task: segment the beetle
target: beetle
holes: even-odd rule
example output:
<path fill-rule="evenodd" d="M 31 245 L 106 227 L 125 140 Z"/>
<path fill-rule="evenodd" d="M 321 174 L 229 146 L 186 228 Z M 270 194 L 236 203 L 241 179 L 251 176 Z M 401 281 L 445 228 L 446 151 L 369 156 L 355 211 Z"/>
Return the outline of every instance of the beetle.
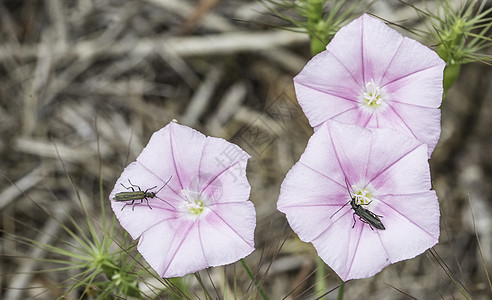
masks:
<path fill-rule="evenodd" d="M 354 222 L 352 228 L 354 227 L 356 222 L 355 215 L 359 216 L 359 220 L 369 225 L 373 230 L 373 225 L 377 229 L 381 230 L 385 230 L 385 227 L 380 219 L 383 216 L 377 215 L 361 205 L 369 205 L 372 201 L 366 204 L 358 204 L 356 201 L 356 197 L 352 196 L 352 195 L 348 186 L 347 179 L 345 179 L 346 184 L 351 200 L 346 203 L 331 216 L 332 217 L 337 213 L 344 207 L 345 207 L 349 202 L 354 212 L 353 217 Z"/>
<path fill-rule="evenodd" d="M 130 183 L 131 187 L 127 187 L 120 183 L 124 188 L 133 190 L 130 192 L 122 192 L 115 194 L 114 199 L 115 201 L 122 202 L 131 201 L 131 203 L 127 203 L 120 209 L 122 210 L 128 205 L 133 205 L 132 208 L 133 211 L 136 204 L 135 201 L 140 200 L 140 205 L 145 200 L 148 207 L 151 209 L 153 208 L 149 204 L 149 198 L 154 198 L 158 192 L 159 192 L 168 184 L 172 177 L 172 175 L 168 180 L 158 191 L 154 192 L 148 192 L 151 190 L 156 188 L 157 186 L 147 189 L 144 191 L 141 190 L 140 186 L 131 183 L 130 179 L 128 179 L 129 183 Z M 134 189 L 134 188 L 138 188 L 138 191 Z"/>

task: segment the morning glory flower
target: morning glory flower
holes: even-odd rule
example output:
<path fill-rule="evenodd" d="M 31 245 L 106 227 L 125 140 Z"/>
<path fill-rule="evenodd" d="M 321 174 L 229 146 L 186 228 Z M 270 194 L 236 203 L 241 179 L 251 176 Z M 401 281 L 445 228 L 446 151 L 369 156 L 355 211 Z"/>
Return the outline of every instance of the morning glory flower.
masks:
<path fill-rule="evenodd" d="M 403 36 L 380 21 L 367 15 L 363 15 L 339 30 L 332 40 L 327 46 L 327 50 L 313 57 L 294 79 L 297 98 L 311 125 L 316 129 L 329 119 L 370 128 L 394 128 L 427 144 L 429 157 L 437 143 L 440 135 L 440 106 L 442 98 L 442 87 L 444 63 L 435 52 L 414 40 Z"/>
<path fill-rule="evenodd" d="M 321 258 L 344 280 L 368 277 L 377 273 L 390 264 L 416 256 L 437 243 L 439 236 L 439 207 L 436 193 L 431 189 L 427 150 L 425 144 L 394 129 L 368 129 L 355 125 L 344 124 L 334 121 L 328 121 L 319 128 L 310 139 L 304 154 L 288 173 L 282 185 L 277 205 L 278 209 L 286 214 L 289 224 L 302 240 L 313 244 Z M 354 211 L 350 202 L 352 196 L 355 204 L 375 215 L 383 225 L 384 229 L 377 229 L 376 225 L 361 219 Z"/>
<path fill-rule="evenodd" d="M 249 201 L 250 187 L 246 177 L 245 170 L 249 155 L 237 146 L 219 138 L 207 137 L 191 128 L 172 122 L 153 134 L 148 144 L 134 162 L 124 169 L 110 196 L 112 208 L 123 228 L 135 239 L 139 238 L 138 250 L 153 269 L 162 277 L 179 277 L 212 266 L 217 266 L 232 263 L 250 254 L 254 249 L 254 232 L 256 221 L 254 205 Z M 117 201 L 113 198 L 120 193 L 132 192 L 132 188 L 137 191 L 157 192 L 155 196 L 135 201 L 134 206 L 128 201 Z"/>

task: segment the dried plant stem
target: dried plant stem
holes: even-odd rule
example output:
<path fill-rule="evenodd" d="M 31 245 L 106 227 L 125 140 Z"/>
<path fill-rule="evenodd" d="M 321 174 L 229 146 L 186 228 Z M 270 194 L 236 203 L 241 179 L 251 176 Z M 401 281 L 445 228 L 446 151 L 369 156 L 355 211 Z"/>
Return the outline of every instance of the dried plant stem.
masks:
<path fill-rule="evenodd" d="M 194 275 L 198 282 L 202 288 L 205 294 L 206 299 L 212 299 L 212 298 L 208 292 L 201 278 L 201 277 L 198 272 L 195 272 Z"/>
<path fill-rule="evenodd" d="M 251 270 L 247 264 L 244 259 L 242 259 L 240 260 L 243 267 L 247 273 L 251 280 L 253 280 L 256 287 L 264 300 L 268 300 L 269 299 L 265 292 L 263 290 L 259 285 L 258 282 L 255 277 Z"/>

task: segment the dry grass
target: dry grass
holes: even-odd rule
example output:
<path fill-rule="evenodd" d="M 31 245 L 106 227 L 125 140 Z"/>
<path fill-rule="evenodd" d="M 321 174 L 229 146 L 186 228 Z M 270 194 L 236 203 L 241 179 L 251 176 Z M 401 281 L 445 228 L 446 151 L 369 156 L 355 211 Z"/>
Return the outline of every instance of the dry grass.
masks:
<path fill-rule="evenodd" d="M 275 209 L 281 181 L 303 151 L 312 131 L 295 100 L 292 79 L 309 58 L 307 36 L 258 25 L 272 20 L 255 1 L 222 1 L 142 0 L 47 0 L 43 1 L 0 1 L 0 146 L 1 164 L 0 205 L 1 217 L 0 298 L 21 299 L 35 295 L 49 300 L 62 291 L 52 286 L 67 274 L 28 274 L 47 266 L 21 257 L 45 257 L 47 253 L 25 245 L 10 237 L 7 232 L 52 244 L 60 243 L 62 228 L 39 208 L 39 204 L 65 223 L 67 210 L 76 219 L 82 217 L 74 190 L 67 176 L 71 177 L 82 201 L 95 219 L 99 219 L 98 182 L 101 175 L 106 197 L 124 167 L 137 156 L 153 132 L 175 119 L 208 135 L 226 138 L 238 144 L 253 156 L 248 166 L 248 177 L 252 187 L 251 199 L 257 209 L 256 250 L 247 260 L 258 273 L 265 290 L 276 300 L 295 290 L 290 297 L 307 298 L 316 279 L 310 275 L 316 266 L 316 253 L 311 245 L 300 242 L 285 224 L 285 217 Z M 479 64 L 467 65 L 442 107 L 442 137 L 431 160 L 433 182 L 441 202 L 442 218 L 441 242 L 434 248 L 450 270 L 477 300 L 492 297 L 484 270 L 492 267 L 492 135 L 492 68 Z M 459 299 L 463 297 L 433 255 L 427 252 L 417 258 L 391 265 L 375 277 L 346 283 L 346 299 L 393 299 L 406 297 L 401 291 L 420 299 Z M 380 4 L 374 6 L 375 13 L 392 20 L 418 20 L 409 8 Z M 328 270 L 327 285 L 330 290 L 338 285 L 337 276 Z M 211 271 L 217 280 L 231 280 L 219 269 Z M 473 223 L 482 245 L 484 263 L 480 257 Z M 241 287 L 248 287 L 249 280 L 240 276 Z M 474 212 L 474 224 L 471 217 L 469 199 Z M 279 253 L 278 248 L 285 238 L 285 243 Z M 40 291 L 32 286 L 45 286 Z"/>

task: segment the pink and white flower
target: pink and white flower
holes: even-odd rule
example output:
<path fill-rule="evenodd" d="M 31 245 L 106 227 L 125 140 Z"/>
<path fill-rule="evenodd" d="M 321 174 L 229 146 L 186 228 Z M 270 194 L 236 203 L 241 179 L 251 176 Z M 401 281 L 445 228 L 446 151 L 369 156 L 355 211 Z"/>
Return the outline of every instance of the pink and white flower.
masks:
<path fill-rule="evenodd" d="M 294 79 L 295 88 L 298 100 L 311 125 L 316 129 L 324 122 L 331 119 L 350 124 L 355 124 L 370 128 L 394 128 L 427 144 L 429 157 L 437 143 L 440 135 L 440 107 L 442 99 L 442 86 L 444 63 L 435 52 L 414 40 L 403 36 L 380 21 L 367 15 L 363 15 L 339 30 L 323 52 L 312 58 L 304 68 Z"/>
<path fill-rule="evenodd" d="M 303 155 L 288 173 L 282 185 L 277 206 L 279 210 L 285 213 L 290 225 L 303 241 L 312 243 L 320 256 L 343 280 L 355 279 L 372 276 L 390 264 L 416 256 L 437 243 L 439 236 L 439 206 L 436 194 L 431 188 L 427 151 L 425 144 L 394 129 L 368 129 L 355 125 L 349 125 L 333 121 L 329 121 L 319 127 L 311 138 Z M 351 199 L 351 194 L 356 203 L 379 217 L 384 226 L 384 230 L 375 229 L 369 224 L 362 222 L 348 203 Z"/>
<path fill-rule="evenodd" d="M 153 134 L 149 142 L 137 159 L 126 168 L 118 179 L 110 196 L 112 208 L 121 224 L 135 240 L 139 238 L 138 250 L 154 270 L 162 277 L 179 277 L 212 266 L 217 266 L 232 263 L 250 254 L 254 249 L 254 232 L 256 221 L 254 205 L 249 201 L 250 187 L 246 177 L 245 170 L 249 155 L 237 146 L 219 138 L 207 137 L 194 129 L 172 122 Z M 155 196 L 142 201 L 137 200 L 134 207 L 126 202 L 113 200 L 116 194 L 129 191 L 120 184 L 130 187 L 129 180 L 144 191 L 153 187 L 157 187 L 147 192 L 158 191 Z"/>

